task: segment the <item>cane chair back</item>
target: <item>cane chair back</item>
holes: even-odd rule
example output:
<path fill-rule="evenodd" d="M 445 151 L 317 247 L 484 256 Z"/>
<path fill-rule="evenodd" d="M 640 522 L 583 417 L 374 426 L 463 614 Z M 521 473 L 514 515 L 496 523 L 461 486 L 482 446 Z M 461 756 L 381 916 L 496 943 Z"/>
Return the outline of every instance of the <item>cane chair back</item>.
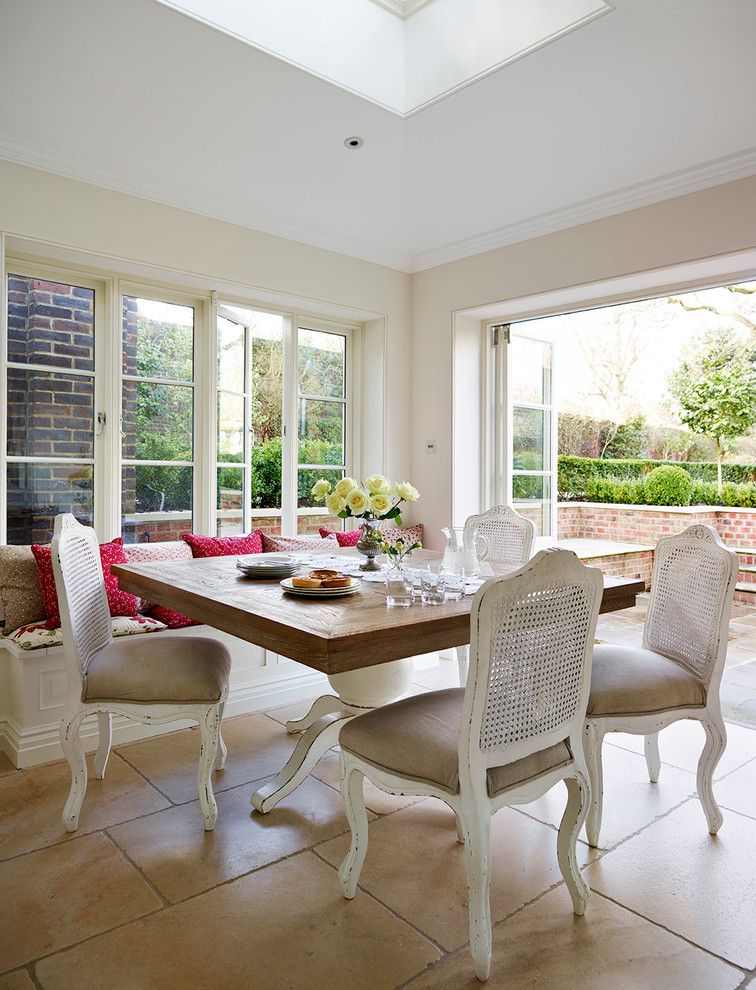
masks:
<path fill-rule="evenodd" d="M 93 529 L 83 526 L 70 513 L 56 516 L 52 544 L 52 560 L 63 630 L 64 647 L 69 673 L 83 679 L 92 658 L 112 641 L 110 616 L 97 538 Z"/>
<path fill-rule="evenodd" d="M 479 559 L 520 567 L 529 559 L 535 534 L 535 528 L 532 522 L 516 513 L 510 506 L 498 505 L 483 513 L 469 518 L 464 525 L 463 540 L 465 548 L 475 548 Z"/>
<path fill-rule="evenodd" d="M 460 744 L 460 765 L 501 766 L 570 738 L 580 741 L 590 686 L 590 662 L 596 623 L 603 590 L 603 576 L 597 569 L 585 567 L 570 550 L 541 551 L 515 574 L 489 582 L 476 594 L 471 617 L 471 666 L 465 698 Z"/>
<path fill-rule="evenodd" d="M 650 602 L 644 630 L 644 647 L 671 659 L 690 672 L 708 687 L 716 670 L 721 670 L 726 652 L 728 624 L 738 569 L 737 554 L 725 547 L 714 528 L 696 524 L 680 534 L 661 539 L 655 549 Z"/>

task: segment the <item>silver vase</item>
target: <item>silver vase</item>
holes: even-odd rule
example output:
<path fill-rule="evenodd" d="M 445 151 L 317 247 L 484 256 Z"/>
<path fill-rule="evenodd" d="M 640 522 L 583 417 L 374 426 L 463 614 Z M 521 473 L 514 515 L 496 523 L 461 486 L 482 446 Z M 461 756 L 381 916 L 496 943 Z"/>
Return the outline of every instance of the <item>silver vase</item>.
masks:
<path fill-rule="evenodd" d="M 364 571 L 377 571 L 381 570 L 375 559 L 381 554 L 382 536 L 377 521 L 367 520 L 360 527 L 361 534 L 360 539 L 356 544 L 356 548 L 361 554 L 367 558 L 366 562 L 359 567 Z"/>

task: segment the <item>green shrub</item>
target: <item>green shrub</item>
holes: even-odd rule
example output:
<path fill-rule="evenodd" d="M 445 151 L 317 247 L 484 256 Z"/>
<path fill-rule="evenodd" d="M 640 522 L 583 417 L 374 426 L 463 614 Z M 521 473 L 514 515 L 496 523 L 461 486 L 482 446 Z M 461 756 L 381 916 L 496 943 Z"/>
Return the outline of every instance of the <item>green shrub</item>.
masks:
<path fill-rule="evenodd" d="M 645 481 L 645 488 L 648 504 L 672 506 L 690 505 L 693 483 L 689 474 L 682 467 L 670 466 L 660 466 L 651 471 Z"/>
<path fill-rule="evenodd" d="M 715 505 L 720 504 L 721 497 L 718 491 L 716 483 L 694 480 L 692 484 L 690 505 Z"/>

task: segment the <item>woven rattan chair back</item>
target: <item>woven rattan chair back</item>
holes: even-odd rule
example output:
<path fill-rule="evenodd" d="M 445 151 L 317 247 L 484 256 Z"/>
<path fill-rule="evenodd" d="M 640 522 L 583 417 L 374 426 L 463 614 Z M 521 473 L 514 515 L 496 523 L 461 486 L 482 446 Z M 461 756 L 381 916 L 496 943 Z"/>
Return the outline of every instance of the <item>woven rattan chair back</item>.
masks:
<path fill-rule="evenodd" d="M 509 506 L 498 505 L 484 513 L 470 517 L 465 524 L 463 538 L 465 547 L 475 547 L 479 559 L 520 567 L 529 559 L 535 534 L 534 524 L 517 513 Z"/>

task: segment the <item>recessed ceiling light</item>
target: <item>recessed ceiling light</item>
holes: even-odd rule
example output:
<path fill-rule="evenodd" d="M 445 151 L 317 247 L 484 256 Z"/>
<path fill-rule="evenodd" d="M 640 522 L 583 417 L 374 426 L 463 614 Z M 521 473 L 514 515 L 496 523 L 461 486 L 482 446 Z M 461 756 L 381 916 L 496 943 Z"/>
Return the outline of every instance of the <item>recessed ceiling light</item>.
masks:
<path fill-rule="evenodd" d="M 343 143 L 345 147 L 349 150 L 356 150 L 362 147 L 364 143 L 364 139 L 359 136 L 350 136 L 345 139 Z"/>

